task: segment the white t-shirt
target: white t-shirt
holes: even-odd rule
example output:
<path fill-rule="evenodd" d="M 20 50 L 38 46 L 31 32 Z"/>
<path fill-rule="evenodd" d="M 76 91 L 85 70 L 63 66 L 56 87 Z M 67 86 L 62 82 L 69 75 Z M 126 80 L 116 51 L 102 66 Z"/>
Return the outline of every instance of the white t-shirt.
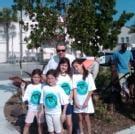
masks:
<path fill-rule="evenodd" d="M 72 81 L 71 77 L 67 74 L 64 75 L 64 76 L 60 74 L 59 75 L 57 79 L 57 84 L 62 87 L 62 88 L 68 97 L 69 98 L 71 94 L 73 88 L 72 87 Z M 73 103 L 71 99 L 70 101 L 71 105 Z"/>
<path fill-rule="evenodd" d="M 43 87 L 41 98 L 40 103 L 43 104 L 44 104 L 45 108 L 45 113 L 48 114 L 52 114 L 50 115 L 57 114 L 61 114 L 61 105 L 65 105 L 69 103 L 67 95 L 65 93 L 61 87 L 57 85 L 55 86 L 49 86 L 47 85 Z"/>
<path fill-rule="evenodd" d="M 58 55 L 53 55 L 55 56 L 52 56 L 48 63 L 43 70 L 43 74 L 46 74 L 48 70 L 52 69 L 56 69 L 59 63 L 59 59 L 60 60 Z M 71 64 L 75 58 L 73 55 L 67 54 L 64 56 L 69 59 L 70 63 Z"/>
<path fill-rule="evenodd" d="M 75 99 L 78 104 L 78 105 L 82 106 L 84 103 L 86 99 L 89 92 L 96 90 L 95 84 L 93 78 L 91 74 L 89 73 L 86 79 L 84 81 L 83 78 L 81 77 L 84 77 L 80 74 L 74 74 L 73 77 L 73 89 L 77 90 L 76 91 L 76 94 Z M 92 98 L 90 97 L 88 104 L 89 105 L 85 108 L 81 108 L 81 109 L 74 107 L 74 112 L 77 113 L 94 113 L 94 107 L 92 102 Z"/>
<path fill-rule="evenodd" d="M 38 111 L 39 109 L 40 101 L 42 90 L 42 84 L 36 84 L 38 85 L 30 84 L 29 84 L 26 89 L 24 95 L 22 99 L 24 100 L 22 101 L 28 101 L 28 110 L 33 111 Z"/>
<path fill-rule="evenodd" d="M 71 77 L 67 74 L 66 75 L 62 76 L 64 75 L 59 75 L 57 79 L 57 84 L 62 87 L 62 88 L 66 94 L 66 95 L 70 96 L 70 94 L 72 90 L 72 81 Z"/>

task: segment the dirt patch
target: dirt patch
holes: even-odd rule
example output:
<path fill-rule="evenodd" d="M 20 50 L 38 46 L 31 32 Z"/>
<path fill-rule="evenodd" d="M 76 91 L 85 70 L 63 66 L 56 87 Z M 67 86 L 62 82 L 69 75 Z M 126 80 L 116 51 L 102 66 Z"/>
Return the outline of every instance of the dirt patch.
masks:
<path fill-rule="evenodd" d="M 91 118 L 92 130 L 92 134 L 112 134 L 118 131 L 129 127 L 133 125 L 135 125 L 135 107 L 128 104 L 126 104 L 119 106 L 119 110 L 116 110 L 112 115 L 111 111 L 108 111 L 105 105 L 100 104 L 98 105 L 96 105 L 96 113 L 89 118 Z M 19 99 L 18 95 L 13 95 L 8 101 L 5 106 L 4 113 L 5 111 L 5 115 L 8 121 L 12 123 L 17 130 L 18 130 L 21 134 L 23 129 L 25 116 L 26 111 L 24 109 L 23 111 L 23 106 L 20 99 Z M 31 130 L 31 134 L 37 134 L 37 129 L 35 126 L 35 121 L 32 125 Z M 46 127 L 44 128 L 45 132 L 47 130 Z M 74 124 L 78 123 L 76 122 L 78 121 L 74 121 Z M 102 106 L 100 107 L 99 105 L 100 105 Z"/>

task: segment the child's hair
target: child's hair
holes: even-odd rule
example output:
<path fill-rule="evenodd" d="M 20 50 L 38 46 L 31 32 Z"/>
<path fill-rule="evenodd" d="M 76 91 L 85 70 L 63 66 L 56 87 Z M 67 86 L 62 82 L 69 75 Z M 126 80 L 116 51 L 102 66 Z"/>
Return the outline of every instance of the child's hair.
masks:
<path fill-rule="evenodd" d="M 34 69 L 31 74 L 31 76 L 33 76 L 37 74 L 40 76 L 42 75 L 42 71 L 41 70 L 37 68 L 38 69 Z"/>
<path fill-rule="evenodd" d="M 57 73 L 56 70 L 52 69 L 48 70 L 48 72 L 46 74 L 46 76 L 50 75 L 54 75 L 52 76 L 57 77 Z"/>
<path fill-rule="evenodd" d="M 82 67 L 84 71 L 83 74 L 83 80 L 85 80 L 88 75 L 88 69 L 87 71 L 83 64 L 83 61 L 84 63 L 85 59 L 80 59 L 79 58 L 75 59 L 72 63 L 72 67 L 75 63 L 77 63 L 81 65 L 82 63 Z"/>
<path fill-rule="evenodd" d="M 61 64 L 65 64 L 65 62 L 68 66 L 66 73 L 70 75 L 71 77 L 71 69 L 69 59 L 65 57 L 64 57 L 60 59 L 58 66 L 56 70 L 58 75 L 59 75 L 60 71 L 60 66 Z"/>

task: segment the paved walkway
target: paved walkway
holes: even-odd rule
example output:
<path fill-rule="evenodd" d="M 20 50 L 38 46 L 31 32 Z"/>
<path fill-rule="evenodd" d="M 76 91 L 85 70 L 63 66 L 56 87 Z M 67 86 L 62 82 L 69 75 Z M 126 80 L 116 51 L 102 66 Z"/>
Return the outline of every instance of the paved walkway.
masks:
<path fill-rule="evenodd" d="M 13 88 L 9 85 L 7 85 L 7 82 L 10 82 L 8 81 L 1 82 L 0 80 L 0 134 L 19 134 L 18 130 L 17 132 L 16 129 L 10 124 L 11 123 L 7 121 L 4 114 L 4 108 L 5 104 L 9 98 L 13 95 L 13 92 L 15 92 Z M 5 84 L 6 82 L 6 86 Z"/>
<path fill-rule="evenodd" d="M 135 126 L 132 126 L 132 127 L 122 130 L 114 134 L 135 134 Z"/>

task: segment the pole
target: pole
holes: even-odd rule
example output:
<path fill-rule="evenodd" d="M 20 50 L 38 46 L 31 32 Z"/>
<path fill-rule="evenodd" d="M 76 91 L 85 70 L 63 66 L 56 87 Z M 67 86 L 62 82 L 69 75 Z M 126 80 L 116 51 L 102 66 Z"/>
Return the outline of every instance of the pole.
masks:
<path fill-rule="evenodd" d="M 15 63 L 15 59 L 13 49 L 13 34 L 12 37 L 12 48 L 11 46 L 12 52 L 12 63 Z"/>
<path fill-rule="evenodd" d="M 20 29 L 20 72 L 22 77 L 22 8 L 20 11 L 20 25 L 19 23 L 20 27 L 19 26 Z"/>

